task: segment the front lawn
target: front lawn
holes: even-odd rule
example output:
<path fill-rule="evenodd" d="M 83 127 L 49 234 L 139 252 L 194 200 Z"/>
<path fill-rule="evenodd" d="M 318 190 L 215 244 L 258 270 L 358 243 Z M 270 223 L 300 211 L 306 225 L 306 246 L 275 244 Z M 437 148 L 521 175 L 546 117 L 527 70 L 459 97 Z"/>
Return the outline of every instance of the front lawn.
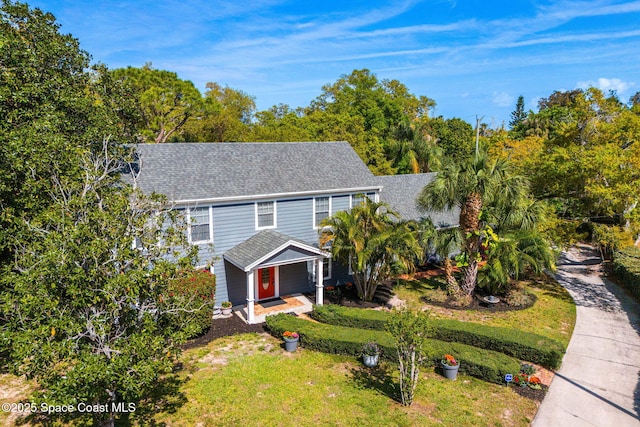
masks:
<path fill-rule="evenodd" d="M 479 311 L 446 308 L 435 304 L 427 304 L 421 298 L 425 296 L 429 299 L 438 299 L 442 294 L 442 289 L 444 279 L 440 277 L 410 280 L 401 280 L 398 285 L 393 288 L 399 299 L 405 300 L 410 308 L 417 309 L 428 307 L 435 318 L 452 319 L 502 327 L 517 329 L 542 335 L 560 342 L 568 346 L 575 324 L 575 304 L 566 290 L 554 280 L 545 275 L 537 279 L 520 282 L 530 292 L 536 295 L 537 299 L 536 303 L 530 308 L 503 312 Z"/>
<path fill-rule="evenodd" d="M 384 425 L 395 426 L 432 425 L 524 427 L 529 425 L 537 409 L 537 402 L 521 396 L 511 388 L 460 374 L 456 381 L 447 380 L 430 368 L 423 369 L 413 405 L 405 408 L 397 402 L 397 366 L 384 360 L 380 367 L 373 370 L 366 369 L 355 357 L 323 353 L 301 348 L 295 353 L 286 353 L 282 347 L 282 341 L 267 334 L 252 333 L 217 339 L 204 346 L 188 350 L 182 355 L 183 367 L 179 374 L 183 381 L 178 389 L 183 395 L 166 399 L 182 403 L 165 412 L 143 408 L 134 415 L 133 424 L 137 425 L 136 415 L 144 420 L 143 424 L 156 423 L 171 426 L 211 426 L 234 425 L 267 426 L 347 426 L 356 425 L 375 426 Z M 407 281 L 394 289 L 413 308 L 428 307 L 435 318 L 448 318 L 522 330 L 540 334 L 568 345 L 575 321 L 575 307 L 570 297 L 560 285 L 549 279 L 525 284 L 538 297 L 535 305 L 527 309 L 508 312 L 498 312 L 457 310 L 424 303 L 421 297 L 437 292 L 438 283 L 426 280 Z M 25 382 L 10 375 L 2 375 L 0 379 L 0 403 L 17 402 L 27 397 L 28 387 Z M 13 425 L 15 418 L 4 412 L 0 417 L 0 424 Z"/>
<path fill-rule="evenodd" d="M 465 426 L 528 426 L 536 411 L 536 403 L 517 394 L 511 389 L 462 375 L 455 381 L 446 380 L 431 369 L 424 369 L 414 403 L 411 407 L 405 408 L 395 400 L 397 376 L 395 365 L 383 363 L 379 369 L 370 371 L 354 358 L 299 349 L 296 353 L 287 353 L 281 347 L 281 341 L 265 334 L 247 334 L 214 341 L 204 348 L 191 350 L 185 353 L 185 374 L 189 377 L 181 389 L 188 401 L 175 413 L 156 415 L 156 421 L 172 426 L 213 425 L 298 426 L 350 426 L 355 425 L 378 426 L 448 425 Z"/>

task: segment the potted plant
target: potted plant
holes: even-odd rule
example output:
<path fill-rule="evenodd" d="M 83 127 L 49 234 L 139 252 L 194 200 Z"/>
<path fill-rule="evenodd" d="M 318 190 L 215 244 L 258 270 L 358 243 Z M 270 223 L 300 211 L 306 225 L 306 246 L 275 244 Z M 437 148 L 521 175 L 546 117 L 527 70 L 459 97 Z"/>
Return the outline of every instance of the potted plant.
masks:
<path fill-rule="evenodd" d="M 299 334 L 296 332 L 289 331 L 285 331 L 283 334 L 283 338 L 285 342 L 285 350 L 289 352 L 295 352 L 297 348 L 299 340 Z"/>
<path fill-rule="evenodd" d="M 229 301 L 223 301 L 221 305 L 223 315 L 230 315 L 232 310 L 232 303 Z"/>
<path fill-rule="evenodd" d="M 380 350 L 378 345 L 374 342 L 368 342 L 363 346 L 362 351 L 362 356 L 364 365 L 368 367 L 373 367 L 377 365 L 379 360 Z"/>
<path fill-rule="evenodd" d="M 455 380 L 456 379 L 459 367 L 459 362 L 455 358 L 455 357 L 450 354 L 445 354 L 441 360 L 441 364 L 444 374 L 447 379 Z"/>

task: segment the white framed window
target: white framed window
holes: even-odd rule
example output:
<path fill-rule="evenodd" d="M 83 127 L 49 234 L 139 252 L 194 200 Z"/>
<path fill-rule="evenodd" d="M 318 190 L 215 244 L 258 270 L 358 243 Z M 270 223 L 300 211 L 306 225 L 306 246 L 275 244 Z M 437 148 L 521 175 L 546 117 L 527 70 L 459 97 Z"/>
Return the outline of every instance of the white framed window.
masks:
<path fill-rule="evenodd" d="M 332 275 L 332 258 L 327 258 L 323 260 L 323 280 L 327 280 L 331 279 Z M 316 268 L 316 261 L 308 261 L 308 270 L 311 274 L 312 280 L 315 284 L 317 275 Z"/>
<path fill-rule="evenodd" d="M 211 230 L 210 211 L 209 207 L 200 207 L 196 208 L 192 208 L 188 209 L 189 227 L 189 238 L 192 243 L 203 242 L 207 242 L 211 241 Z"/>
<path fill-rule="evenodd" d="M 332 273 L 332 260 L 333 259 L 329 258 L 324 260 L 323 265 L 323 280 L 326 280 L 331 279 Z"/>
<path fill-rule="evenodd" d="M 276 226 L 276 203 L 273 201 L 269 201 L 267 202 L 257 202 L 255 206 L 256 206 L 256 229 L 275 228 Z"/>
<path fill-rule="evenodd" d="M 315 197 L 314 200 L 314 228 L 319 228 L 321 221 L 330 216 L 331 210 L 331 197 Z"/>

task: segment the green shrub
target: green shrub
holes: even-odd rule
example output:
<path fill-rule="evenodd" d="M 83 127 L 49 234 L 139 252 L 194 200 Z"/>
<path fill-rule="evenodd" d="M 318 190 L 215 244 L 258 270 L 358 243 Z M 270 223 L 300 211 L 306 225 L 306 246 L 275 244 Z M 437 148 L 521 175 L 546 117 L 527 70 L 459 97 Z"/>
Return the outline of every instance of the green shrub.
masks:
<path fill-rule="evenodd" d="M 211 327 L 215 292 L 216 286 L 216 277 L 207 270 L 183 271 L 179 277 L 169 282 L 168 290 L 168 294 L 161 297 L 168 303 L 179 302 L 180 306 L 185 307 L 188 311 L 177 311 L 171 315 L 173 327 L 177 328 L 185 340 L 200 335 Z"/>
<path fill-rule="evenodd" d="M 560 365 L 565 349 L 562 344 L 554 340 L 535 334 L 513 329 L 489 326 L 453 320 L 431 320 L 433 327 L 433 338 L 438 340 L 461 343 L 484 349 L 497 351 L 527 361 L 539 364 L 548 368 L 555 369 Z M 374 310 L 366 310 L 333 305 L 315 306 L 310 316 L 318 321 L 336 325 L 366 329 L 383 330 L 389 312 Z"/>
<path fill-rule="evenodd" d="M 364 344 L 371 341 L 376 342 L 381 349 L 381 357 L 388 360 L 397 361 L 397 355 L 392 338 L 385 330 L 357 329 L 348 327 L 310 322 L 287 314 L 279 314 L 266 317 L 266 323 L 272 334 L 276 337 L 280 337 L 285 330 L 296 330 L 300 335 L 300 345 L 305 348 L 323 352 L 347 355 L 358 357 Z M 504 375 L 508 373 L 514 374 L 519 372 L 520 364 L 518 360 L 504 354 L 494 351 L 482 349 L 459 343 L 445 342 L 434 339 L 428 339 L 425 344 L 426 366 L 438 366 L 441 359 L 445 353 L 455 354 L 460 361 L 460 373 L 476 377 L 486 381 L 500 384 L 504 382 Z"/>
<path fill-rule="evenodd" d="M 535 334 L 513 329 L 488 326 L 467 322 L 462 322 L 454 320 L 436 320 L 434 327 L 434 338 L 446 341 L 453 341 L 481 348 L 494 350 L 522 360 L 532 362 L 551 369 L 559 368 L 565 349 L 561 344 L 554 340 Z"/>
<path fill-rule="evenodd" d="M 613 269 L 614 273 L 621 283 L 636 299 L 640 300 L 640 248 L 632 247 L 628 247 L 614 253 L 613 260 Z"/>

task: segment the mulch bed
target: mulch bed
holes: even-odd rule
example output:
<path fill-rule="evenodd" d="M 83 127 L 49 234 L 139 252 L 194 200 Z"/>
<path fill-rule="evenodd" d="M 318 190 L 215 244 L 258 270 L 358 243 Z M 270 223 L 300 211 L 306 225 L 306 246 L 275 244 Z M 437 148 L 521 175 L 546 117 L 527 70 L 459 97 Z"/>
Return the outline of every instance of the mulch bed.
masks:
<path fill-rule="evenodd" d="M 325 288 L 324 297 L 325 303 L 332 304 L 341 305 L 349 307 L 364 308 L 377 308 L 386 306 L 393 295 L 393 282 L 384 282 L 377 287 L 377 288 L 372 302 L 362 301 L 358 296 L 355 286 L 343 286 L 337 287 L 329 286 Z M 310 294 L 306 297 L 315 299 L 315 294 Z"/>
<path fill-rule="evenodd" d="M 520 306 L 514 306 L 507 304 L 501 297 L 499 302 L 491 304 L 483 301 L 482 300 L 483 295 L 477 293 L 472 300 L 470 305 L 466 306 L 456 306 L 451 299 L 448 299 L 443 302 L 439 301 L 431 300 L 423 296 L 421 300 L 426 303 L 433 305 L 455 310 L 465 310 L 484 312 L 503 312 L 521 310 L 534 306 L 536 299 L 535 295 L 531 295 L 532 301 L 528 304 Z"/>
<path fill-rule="evenodd" d="M 182 347 L 184 350 L 188 349 L 203 346 L 216 339 L 221 337 L 253 332 L 260 333 L 267 331 L 265 324 L 248 324 L 238 316 L 235 314 L 227 318 L 220 318 L 213 320 L 212 325 L 206 333 L 185 343 Z"/>
<path fill-rule="evenodd" d="M 548 386 L 542 384 L 541 389 L 533 389 L 529 387 L 522 387 L 518 385 L 509 385 L 515 392 L 524 397 L 538 402 L 542 402 L 548 390 Z"/>

